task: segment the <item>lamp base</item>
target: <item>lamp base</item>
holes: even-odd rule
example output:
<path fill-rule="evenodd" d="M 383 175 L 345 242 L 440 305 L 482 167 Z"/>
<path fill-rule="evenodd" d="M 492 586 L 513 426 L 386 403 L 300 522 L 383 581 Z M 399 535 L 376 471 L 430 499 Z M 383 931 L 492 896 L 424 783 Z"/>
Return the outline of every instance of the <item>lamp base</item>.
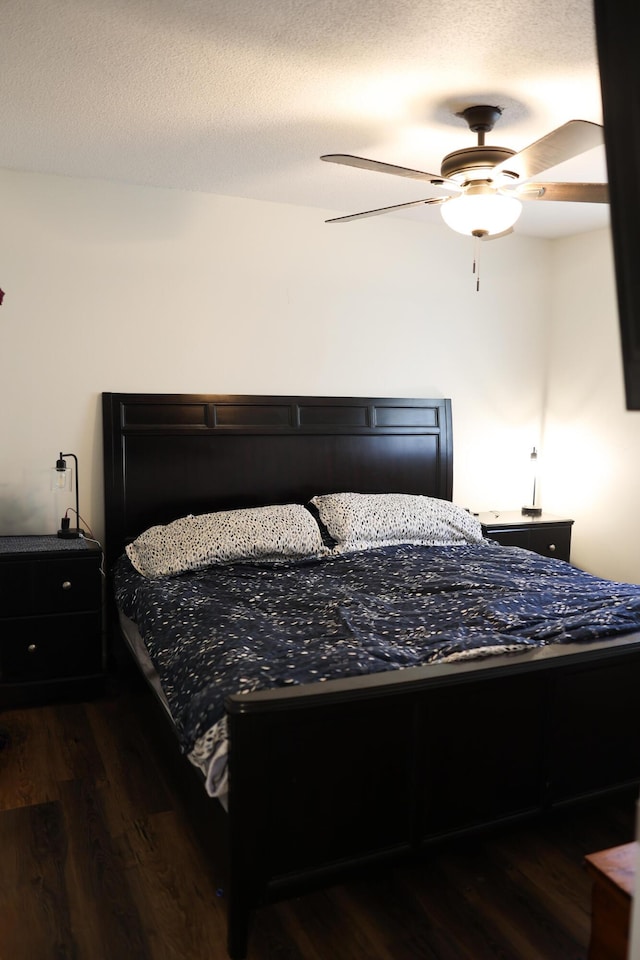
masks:
<path fill-rule="evenodd" d="M 523 506 L 521 509 L 522 514 L 528 516 L 540 516 L 543 508 L 531 505 L 529 506 Z"/>
<path fill-rule="evenodd" d="M 70 523 L 70 518 L 65 516 L 61 520 L 61 526 L 57 534 L 58 538 L 69 539 L 76 539 L 84 536 L 84 530 L 78 527 L 71 528 Z"/>

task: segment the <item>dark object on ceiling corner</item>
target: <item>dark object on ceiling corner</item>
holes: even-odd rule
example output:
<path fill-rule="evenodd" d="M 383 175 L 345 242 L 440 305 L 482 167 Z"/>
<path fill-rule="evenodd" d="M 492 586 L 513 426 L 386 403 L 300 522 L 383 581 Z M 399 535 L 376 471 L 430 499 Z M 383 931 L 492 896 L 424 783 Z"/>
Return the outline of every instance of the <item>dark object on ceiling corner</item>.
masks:
<path fill-rule="evenodd" d="M 622 18 L 619 8 L 606 0 L 594 0 L 595 24 L 603 109 L 606 157 L 610 187 L 611 223 L 627 410 L 640 410 L 640 241 L 638 226 L 638 216 L 640 212 L 640 182 L 636 173 L 640 167 L 640 103 L 636 92 L 640 89 L 640 61 L 638 57 L 637 42 L 640 19 L 638 7 L 630 8 Z"/>

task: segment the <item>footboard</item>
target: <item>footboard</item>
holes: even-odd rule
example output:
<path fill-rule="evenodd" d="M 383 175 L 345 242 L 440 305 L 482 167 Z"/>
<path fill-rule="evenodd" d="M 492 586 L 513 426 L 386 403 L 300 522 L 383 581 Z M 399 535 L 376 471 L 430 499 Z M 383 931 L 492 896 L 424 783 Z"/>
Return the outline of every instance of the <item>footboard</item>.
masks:
<path fill-rule="evenodd" d="M 227 704 L 230 739 L 229 841 L 230 845 L 229 912 L 229 955 L 234 958 L 245 957 L 250 913 L 254 907 L 342 877 L 371 863 L 415 854 L 437 840 L 504 821 L 640 780 L 639 726 L 636 695 L 640 684 L 640 637 L 544 653 L 414 669 L 388 679 L 385 675 L 230 697 Z"/>

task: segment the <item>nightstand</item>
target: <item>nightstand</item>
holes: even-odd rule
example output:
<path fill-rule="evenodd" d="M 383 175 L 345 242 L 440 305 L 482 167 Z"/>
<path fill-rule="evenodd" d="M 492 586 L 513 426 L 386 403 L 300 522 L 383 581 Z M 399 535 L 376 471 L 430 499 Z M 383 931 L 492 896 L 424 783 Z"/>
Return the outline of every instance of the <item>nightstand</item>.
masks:
<path fill-rule="evenodd" d="M 70 695 L 88 696 L 103 684 L 105 673 L 105 652 L 103 635 L 101 549 L 93 543 L 82 539 L 63 540 L 54 535 L 0 537 L 0 703 L 7 705 Z"/>
<path fill-rule="evenodd" d="M 545 556 L 570 561 L 571 531 L 574 520 L 543 513 L 535 517 L 527 516 L 517 511 L 494 512 L 483 512 L 477 515 L 482 525 L 484 535 L 506 546 L 519 546 Z"/>

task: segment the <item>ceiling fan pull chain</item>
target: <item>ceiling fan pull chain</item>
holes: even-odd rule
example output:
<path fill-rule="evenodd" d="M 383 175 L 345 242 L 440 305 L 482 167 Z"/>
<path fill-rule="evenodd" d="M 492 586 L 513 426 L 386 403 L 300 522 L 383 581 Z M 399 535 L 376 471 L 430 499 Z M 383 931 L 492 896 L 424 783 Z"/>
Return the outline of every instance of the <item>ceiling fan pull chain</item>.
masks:
<path fill-rule="evenodd" d="M 476 278 L 476 292 L 479 292 L 480 282 L 480 236 L 473 236 L 474 244 L 473 267 L 472 271 Z"/>

